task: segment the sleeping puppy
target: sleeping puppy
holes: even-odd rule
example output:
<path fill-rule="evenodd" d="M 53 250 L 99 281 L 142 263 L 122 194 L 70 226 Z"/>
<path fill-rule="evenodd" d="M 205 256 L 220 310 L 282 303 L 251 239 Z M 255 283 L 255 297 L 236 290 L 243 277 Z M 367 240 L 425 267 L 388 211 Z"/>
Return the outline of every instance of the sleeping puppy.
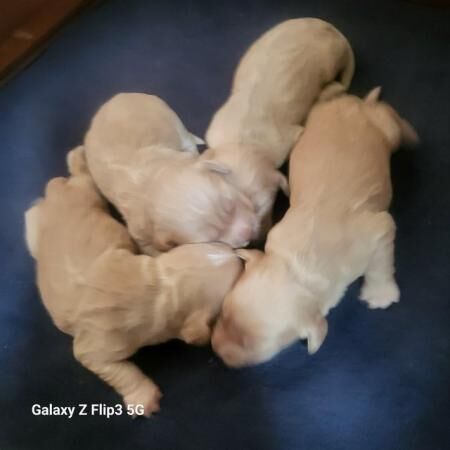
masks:
<path fill-rule="evenodd" d="M 288 191 L 287 182 L 283 174 L 277 170 L 283 164 L 301 133 L 303 123 L 310 109 L 318 99 L 325 99 L 344 92 L 350 84 L 354 70 L 354 58 L 352 50 L 346 38 L 330 24 L 318 19 L 290 19 L 269 30 L 250 47 L 241 60 L 235 74 L 230 97 L 214 116 L 206 134 L 207 145 L 211 148 L 202 155 L 203 159 L 220 162 L 230 168 L 230 177 L 238 188 L 253 202 L 261 228 L 261 238 L 265 237 L 271 225 L 270 218 L 276 192 L 280 187 L 287 195 Z"/>
<path fill-rule="evenodd" d="M 201 345 L 209 342 L 211 332 L 210 325 L 219 312 L 223 298 L 232 286 L 242 270 L 241 262 L 230 248 L 223 244 L 188 244 L 172 250 L 155 259 L 146 255 L 137 255 L 135 246 L 125 227 L 108 215 L 106 200 L 101 197 L 86 169 L 81 147 L 69 153 L 68 163 L 71 176 L 67 178 L 54 178 L 47 185 L 45 197 L 25 213 L 27 245 L 37 264 L 37 282 L 44 304 L 57 327 L 74 338 L 73 348 L 76 359 L 114 388 L 122 397 L 126 405 L 143 405 L 146 417 L 159 409 L 160 391 L 153 381 L 141 372 L 128 358 L 142 346 L 161 343 L 173 339 L 180 339 L 190 344 Z"/>
<path fill-rule="evenodd" d="M 195 140 L 168 105 L 156 96 L 129 93 L 117 95 L 100 108 L 93 120 L 85 140 L 86 155 L 90 172 L 101 192 L 123 215 L 131 235 L 144 253 L 155 256 L 159 253 L 185 243 L 220 241 L 235 247 L 245 246 L 257 232 L 257 223 L 251 202 L 226 180 L 230 170 L 219 163 L 199 160 Z"/>
<path fill-rule="evenodd" d="M 292 153 L 290 160 L 290 207 L 284 218 L 269 233 L 264 253 L 257 251 L 242 251 L 247 262 L 244 273 L 232 291 L 226 296 L 220 319 L 214 331 L 212 342 L 215 350 L 228 365 L 237 367 L 266 361 L 297 339 L 307 339 L 309 353 L 317 352 L 327 334 L 326 314 L 339 301 L 349 284 L 362 275 L 364 280 L 360 298 L 371 308 L 385 308 L 399 300 L 399 291 L 394 276 L 394 248 L 395 224 L 387 209 L 391 201 L 390 154 L 403 142 L 414 144 L 418 139 L 414 129 L 388 105 L 378 101 L 379 89 L 374 89 L 364 101 L 356 97 L 346 95 L 314 107 L 307 121 L 305 131 Z"/>

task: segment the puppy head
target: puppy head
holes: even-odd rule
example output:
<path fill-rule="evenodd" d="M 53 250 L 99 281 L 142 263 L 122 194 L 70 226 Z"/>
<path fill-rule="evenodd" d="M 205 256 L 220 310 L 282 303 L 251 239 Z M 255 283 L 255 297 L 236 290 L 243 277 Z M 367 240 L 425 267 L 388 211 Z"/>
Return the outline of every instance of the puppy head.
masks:
<path fill-rule="evenodd" d="M 370 91 L 364 99 L 364 110 L 369 119 L 381 132 L 389 144 L 391 148 L 395 150 L 399 145 L 404 144 L 408 146 L 414 146 L 420 141 L 417 133 L 410 123 L 401 117 L 391 106 L 384 102 L 379 102 L 379 97 L 381 90 L 379 86 Z"/>
<path fill-rule="evenodd" d="M 212 220 L 216 220 L 215 224 L 215 228 L 218 232 L 218 236 L 216 240 L 227 244 L 234 248 L 243 247 L 247 246 L 258 234 L 258 218 L 254 206 L 248 197 L 231 183 L 230 178 L 232 171 L 227 165 L 213 161 L 206 160 L 204 161 L 199 161 L 200 170 L 214 173 L 215 177 L 208 176 L 208 180 L 211 192 L 216 191 L 215 199 L 210 205 L 210 211 L 213 213 Z"/>
<path fill-rule="evenodd" d="M 257 217 L 257 221 L 258 231 L 256 239 L 263 239 L 269 230 L 271 225 L 271 218 L 272 210 L 276 195 L 280 188 L 287 195 L 289 195 L 289 187 L 285 175 L 275 168 L 271 162 L 259 153 L 246 148 L 230 147 L 223 147 L 218 149 L 209 149 L 203 154 L 203 158 L 207 161 L 225 166 L 230 168 L 227 178 L 236 188 L 250 200 L 253 208 Z"/>
<path fill-rule="evenodd" d="M 207 244 L 188 244 L 177 247 L 157 258 L 157 262 L 162 283 L 172 292 L 172 298 L 176 298 L 179 318 L 180 336 L 185 342 L 203 344 L 209 340 L 211 324 L 218 314 L 225 296 L 232 288 L 243 269 L 242 262 L 229 246 L 218 243 L 211 243 Z"/>
<path fill-rule="evenodd" d="M 163 251 L 185 243 L 220 242 L 227 244 L 234 248 L 246 246 L 257 234 L 257 218 L 252 204 L 249 199 L 233 186 L 228 180 L 229 169 L 222 165 L 207 161 L 197 160 L 191 165 L 173 176 L 171 182 L 162 183 L 158 189 L 158 198 L 154 206 L 155 212 L 154 216 L 158 218 L 153 237 L 155 247 Z"/>
<path fill-rule="evenodd" d="M 240 278 L 233 289 L 225 298 L 221 315 L 215 328 L 212 339 L 213 348 L 226 364 L 233 367 L 239 367 L 261 363 L 268 360 L 280 351 L 298 339 L 308 339 L 308 352 L 313 353 L 318 350 L 326 335 L 327 330 L 326 321 L 307 300 L 303 298 L 304 294 L 297 285 L 287 266 L 280 261 L 274 260 L 261 252 L 254 250 L 245 252 L 244 256 L 247 260 L 244 274 Z"/>

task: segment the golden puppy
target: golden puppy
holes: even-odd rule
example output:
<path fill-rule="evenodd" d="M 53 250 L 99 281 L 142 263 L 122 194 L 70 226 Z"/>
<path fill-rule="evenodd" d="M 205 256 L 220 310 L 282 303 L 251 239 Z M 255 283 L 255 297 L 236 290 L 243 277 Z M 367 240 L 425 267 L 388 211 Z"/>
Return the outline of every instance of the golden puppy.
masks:
<path fill-rule="evenodd" d="M 130 93 L 117 95 L 100 108 L 93 120 L 85 141 L 86 152 L 89 169 L 97 185 L 106 198 L 114 204 L 124 217 L 131 235 L 145 254 L 154 255 L 185 243 L 220 241 L 235 247 L 245 246 L 257 232 L 256 227 L 257 221 L 250 201 L 226 180 L 229 170 L 218 163 L 199 160 L 194 139 L 168 105 L 156 96 Z"/>
<path fill-rule="evenodd" d="M 68 162 L 72 176 L 68 178 L 55 178 L 48 183 L 45 197 L 25 213 L 26 239 L 30 252 L 37 262 L 37 282 L 43 301 L 55 324 L 60 330 L 74 336 L 74 356 L 87 368 L 98 375 L 121 395 L 126 405 L 143 405 L 146 417 L 159 409 L 160 392 L 157 386 L 132 363 L 127 360 L 138 348 L 176 338 L 192 344 L 206 344 L 210 338 L 210 325 L 219 312 L 223 298 L 232 286 L 242 270 L 242 264 L 230 248 L 222 244 L 191 244 L 178 247 L 156 258 L 136 254 L 136 249 L 125 227 L 116 221 L 108 214 L 106 201 L 101 197 L 86 169 L 81 147 L 69 153 Z"/>
<path fill-rule="evenodd" d="M 264 253 L 256 251 L 242 251 L 247 263 L 243 276 L 225 299 L 221 317 L 213 335 L 213 348 L 229 366 L 239 366 L 258 363 L 266 360 L 297 339 L 307 339 L 309 353 L 317 352 L 327 333 L 326 315 L 338 302 L 351 282 L 364 274 L 361 298 L 372 308 L 385 308 L 399 300 L 399 290 L 394 278 L 394 248 L 395 224 L 387 209 L 391 200 L 391 187 L 389 161 L 391 153 L 403 141 L 414 144 L 418 138 L 413 128 L 388 105 L 378 101 L 379 89 L 375 89 L 364 101 L 354 96 L 344 96 L 315 106 L 307 121 L 305 131 L 292 153 L 290 160 L 290 208 L 283 219 L 269 233 Z"/>
<path fill-rule="evenodd" d="M 354 58 L 352 50 L 346 38 L 330 24 L 318 19 L 305 18 L 285 21 L 268 31 L 252 45 L 242 58 L 236 71 L 230 96 L 214 116 L 206 134 L 207 145 L 211 148 L 203 154 L 202 158 L 222 163 L 231 169 L 230 177 L 241 191 L 251 199 L 257 212 L 263 238 L 270 227 L 270 218 L 275 195 L 280 186 L 287 195 L 288 189 L 287 182 L 283 174 L 277 170 L 287 158 L 302 130 L 301 126 L 315 101 L 342 93 L 349 87 L 354 71 Z"/>

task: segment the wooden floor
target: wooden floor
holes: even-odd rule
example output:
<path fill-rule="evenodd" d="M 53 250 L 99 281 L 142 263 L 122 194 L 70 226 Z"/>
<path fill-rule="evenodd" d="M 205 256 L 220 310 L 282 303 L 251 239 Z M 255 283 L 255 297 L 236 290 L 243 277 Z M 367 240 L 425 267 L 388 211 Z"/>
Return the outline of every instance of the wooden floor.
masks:
<path fill-rule="evenodd" d="M 95 2 L 91 0 L 24 0 L 20 1 L 2 2 L 0 18 L 0 83 L 4 83 L 10 77 L 33 59 L 44 46 L 53 33 L 68 19 L 88 5 Z"/>

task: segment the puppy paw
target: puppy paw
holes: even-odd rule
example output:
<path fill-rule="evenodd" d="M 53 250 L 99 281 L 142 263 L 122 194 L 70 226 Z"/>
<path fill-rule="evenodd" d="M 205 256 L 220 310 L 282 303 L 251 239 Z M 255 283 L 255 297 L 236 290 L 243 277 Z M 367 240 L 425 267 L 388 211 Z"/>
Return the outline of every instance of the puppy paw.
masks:
<path fill-rule="evenodd" d="M 365 282 L 361 290 L 360 299 L 366 302 L 371 309 L 375 309 L 377 308 L 384 309 L 388 307 L 393 303 L 399 302 L 400 296 L 400 291 L 395 281 L 391 280 L 383 283 L 377 283 L 377 284 Z"/>
<path fill-rule="evenodd" d="M 180 339 L 187 343 L 187 344 L 199 346 L 207 345 L 211 339 L 211 335 L 212 331 L 209 322 L 209 314 L 199 311 L 189 316 L 183 325 L 182 329 L 180 331 Z"/>
<path fill-rule="evenodd" d="M 124 397 L 124 403 L 128 406 L 132 405 L 134 409 L 138 405 L 143 405 L 143 416 L 148 418 L 154 413 L 160 410 L 160 406 L 159 402 L 162 397 L 162 393 L 156 385 L 149 380 L 149 381 L 140 385 L 136 390 L 129 394 Z M 137 417 L 135 415 L 133 418 Z"/>
<path fill-rule="evenodd" d="M 211 329 L 208 325 L 204 324 L 198 324 L 200 325 L 186 327 L 182 330 L 181 335 L 181 339 L 186 343 L 190 345 L 198 346 L 202 346 L 206 345 L 210 342 L 211 336 Z"/>

